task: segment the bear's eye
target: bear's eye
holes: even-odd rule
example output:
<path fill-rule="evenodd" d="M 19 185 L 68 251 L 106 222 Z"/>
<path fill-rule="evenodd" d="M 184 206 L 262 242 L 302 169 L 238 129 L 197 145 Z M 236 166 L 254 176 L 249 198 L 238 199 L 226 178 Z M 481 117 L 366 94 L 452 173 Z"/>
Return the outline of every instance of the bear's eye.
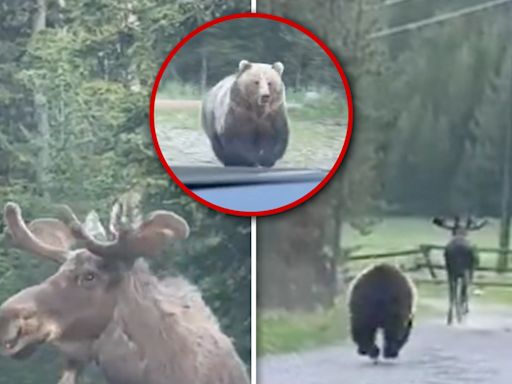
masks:
<path fill-rule="evenodd" d="M 273 82 L 268 82 L 268 86 L 271 87 L 272 83 Z"/>
<path fill-rule="evenodd" d="M 260 81 L 259 83 L 259 80 L 255 80 L 254 83 L 255 85 L 259 85 Z"/>

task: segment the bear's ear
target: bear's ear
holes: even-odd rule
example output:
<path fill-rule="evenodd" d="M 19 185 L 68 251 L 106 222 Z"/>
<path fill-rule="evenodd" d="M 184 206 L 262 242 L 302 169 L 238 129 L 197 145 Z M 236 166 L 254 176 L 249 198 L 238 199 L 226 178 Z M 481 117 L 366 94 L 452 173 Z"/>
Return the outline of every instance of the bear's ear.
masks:
<path fill-rule="evenodd" d="M 245 60 L 241 60 L 239 63 L 239 67 L 238 65 L 239 71 L 240 73 L 250 68 L 252 64 L 249 61 Z"/>
<path fill-rule="evenodd" d="M 276 63 L 272 64 L 272 68 L 281 76 L 284 70 L 284 65 L 280 62 L 274 62 Z"/>

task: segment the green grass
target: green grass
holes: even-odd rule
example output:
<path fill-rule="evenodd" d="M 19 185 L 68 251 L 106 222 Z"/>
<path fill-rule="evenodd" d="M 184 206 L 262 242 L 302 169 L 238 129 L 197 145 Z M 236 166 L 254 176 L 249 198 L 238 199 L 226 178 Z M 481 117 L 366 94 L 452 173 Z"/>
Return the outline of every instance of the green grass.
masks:
<path fill-rule="evenodd" d="M 258 355 L 274 354 L 278 353 L 293 352 L 301 350 L 308 349 L 345 339 L 348 333 L 347 320 L 344 305 L 338 305 L 330 310 L 308 313 L 264 312 L 258 318 Z"/>
<path fill-rule="evenodd" d="M 196 84 L 186 83 L 175 81 L 169 81 L 161 84 L 158 90 L 158 97 L 162 99 L 171 99 L 190 100 L 194 100 L 201 99 L 202 95 L 200 87 Z"/>
<path fill-rule="evenodd" d="M 192 109 L 186 109 L 178 111 L 174 110 L 159 109 L 155 114 L 155 119 L 156 127 L 164 127 L 168 130 L 172 130 L 172 128 L 188 129 L 193 130 L 201 130 L 200 121 L 200 115 L 198 110 Z"/>
<path fill-rule="evenodd" d="M 291 121 L 297 121 L 312 122 L 317 121 L 342 123 L 346 124 L 347 108 L 344 92 L 339 93 L 326 89 L 315 89 L 311 91 L 318 93 L 320 97 L 313 101 L 308 101 L 306 97 L 307 92 L 303 90 L 291 89 L 287 89 L 287 103 L 290 105 L 300 105 L 302 108 L 289 108 L 289 116 Z"/>
<path fill-rule="evenodd" d="M 412 248 L 421 244 L 435 244 L 444 245 L 449 240 L 450 236 L 449 232 L 433 225 L 430 217 L 390 217 L 384 219 L 373 227 L 370 234 L 366 236 L 360 234 L 348 226 L 344 227 L 343 247 L 361 246 L 361 252 L 382 252 Z M 481 230 L 470 233 L 470 240 L 475 244 L 481 247 L 497 247 L 499 224 L 497 220 L 491 219 L 488 225 Z"/>
<path fill-rule="evenodd" d="M 373 227 L 369 235 L 362 235 L 347 225 L 343 232 L 343 247 L 351 248 L 357 247 L 355 254 L 368 253 L 381 253 L 415 248 L 422 244 L 446 245 L 452 235 L 447 231 L 431 224 L 431 217 L 387 217 Z M 469 236 L 470 241 L 478 247 L 484 247 L 497 248 L 499 224 L 497 219 L 489 219 L 489 224 L 479 231 L 471 232 Z M 494 267 L 497 262 L 497 254 L 480 252 L 480 262 L 482 266 Z M 412 263 L 416 260 L 423 260 L 419 254 L 416 258 L 406 257 L 391 259 L 386 259 L 386 261 L 397 263 Z M 433 261 L 439 263 L 443 262 L 442 251 L 434 251 L 432 255 Z M 360 267 L 373 262 L 369 260 L 364 262 L 357 262 Z"/>

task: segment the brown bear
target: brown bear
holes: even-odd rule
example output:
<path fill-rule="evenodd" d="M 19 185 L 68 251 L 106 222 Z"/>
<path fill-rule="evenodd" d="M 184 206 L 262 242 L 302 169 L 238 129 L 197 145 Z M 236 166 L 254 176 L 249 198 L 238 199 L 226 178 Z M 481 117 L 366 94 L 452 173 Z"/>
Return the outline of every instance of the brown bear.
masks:
<path fill-rule="evenodd" d="M 273 64 L 253 63 L 243 59 L 239 64 L 238 72 L 225 78 L 215 85 L 206 95 L 203 101 L 201 115 L 203 128 L 209 139 L 216 157 L 226 166 L 255 166 L 271 167 L 282 157 L 287 147 L 289 134 L 288 121 L 285 104 L 285 88 L 281 77 L 284 69 L 283 63 L 277 62 Z"/>
<path fill-rule="evenodd" d="M 383 330 L 384 344 L 383 357 L 389 359 L 396 358 L 408 339 L 412 328 L 416 295 L 415 287 L 410 279 L 395 266 L 383 263 L 371 266 L 356 277 L 351 286 L 349 293 L 349 302 L 350 322 L 352 337 L 358 348 L 358 353 L 377 360 L 380 354 L 380 350 L 376 343 L 376 334 L 378 330 Z"/>

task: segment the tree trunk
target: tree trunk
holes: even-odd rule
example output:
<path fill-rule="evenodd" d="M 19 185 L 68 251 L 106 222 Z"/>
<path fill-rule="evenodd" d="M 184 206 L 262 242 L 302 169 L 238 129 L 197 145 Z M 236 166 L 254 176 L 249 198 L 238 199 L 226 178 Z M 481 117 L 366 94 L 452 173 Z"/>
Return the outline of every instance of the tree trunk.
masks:
<path fill-rule="evenodd" d="M 208 71 L 207 53 L 203 50 L 201 53 L 201 64 L 202 62 L 201 71 L 201 82 L 200 80 L 201 88 L 201 93 L 203 94 L 205 93 L 207 89 Z"/>
<path fill-rule="evenodd" d="M 503 272 L 508 268 L 508 250 L 510 245 L 511 203 L 511 171 L 512 149 L 512 111 L 506 129 L 503 169 L 503 184 L 501 200 L 501 218 L 499 240 L 499 247 L 504 251 L 500 253 L 498 261 L 498 271 Z M 511 98 L 512 96 L 512 85 L 511 87 Z"/>
<path fill-rule="evenodd" d="M 262 218 L 258 220 L 258 238 L 266 240 L 258 243 L 258 305 L 265 308 L 293 310 L 313 310 L 317 308 L 325 308 L 333 305 L 336 292 L 336 261 L 329 249 L 331 245 L 330 239 L 332 231 L 332 223 L 329 219 L 330 201 L 325 198 L 317 198 L 284 215 Z"/>
<path fill-rule="evenodd" d="M 299 64 L 299 66 L 296 72 L 295 83 L 295 88 L 297 89 L 301 89 L 302 81 L 301 70 L 302 72 L 302 68 Z"/>
<path fill-rule="evenodd" d="M 38 165 L 36 168 L 36 172 L 37 186 L 43 197 L 46 197 L 48 193 L 48 182 L 47 173 L 49 166 L 49 162 L 50 156 L 49 152 L 50 130 L 49 125 L 47 100 L 43 93 L 36 90 L 34 94 L 34 98 L 35 118 L 40 139 L 40 149 L 38 157 Z M 46 28 L 47 8 L 47 0 L 37 0 L 37 9 L 33 19 L 32 34 L 33 36 Z"/>

